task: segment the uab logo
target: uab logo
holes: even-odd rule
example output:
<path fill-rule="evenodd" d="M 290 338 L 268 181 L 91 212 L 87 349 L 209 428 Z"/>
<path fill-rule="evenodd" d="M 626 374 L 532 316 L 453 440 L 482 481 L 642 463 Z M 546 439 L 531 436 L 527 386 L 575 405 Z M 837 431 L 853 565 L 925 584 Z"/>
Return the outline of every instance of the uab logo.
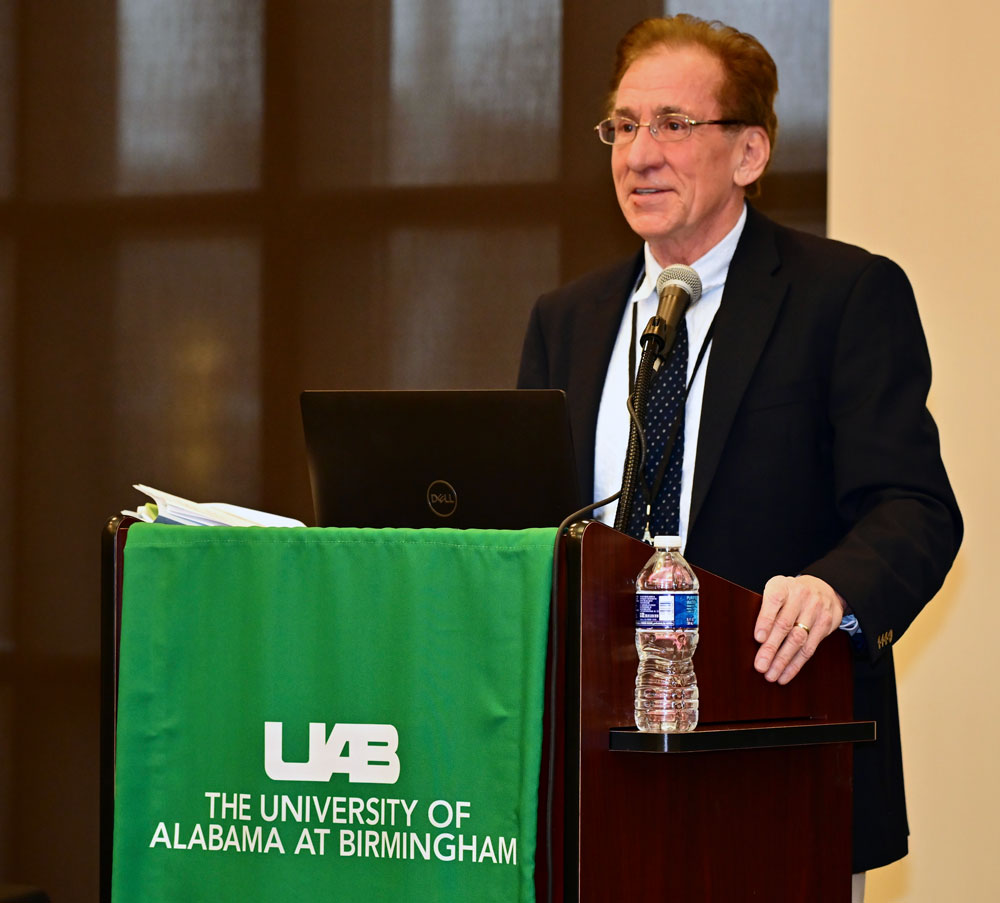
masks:
<path fill-rule="evenodd" d="M 326 723 L 309 723 L 309 756 L 307 762 L 285 762 L 283 755 L 283 722 L 265 722 L 264 753 L 266 775 L 273 780 L 327 782 L 336 773 L 348 774 L 350 783 L 395 783 L 399 778 L 400 764 L 397 754 L 398 732 L 394 726 L 386 724 L 335 724 L 328 737 Z"/>

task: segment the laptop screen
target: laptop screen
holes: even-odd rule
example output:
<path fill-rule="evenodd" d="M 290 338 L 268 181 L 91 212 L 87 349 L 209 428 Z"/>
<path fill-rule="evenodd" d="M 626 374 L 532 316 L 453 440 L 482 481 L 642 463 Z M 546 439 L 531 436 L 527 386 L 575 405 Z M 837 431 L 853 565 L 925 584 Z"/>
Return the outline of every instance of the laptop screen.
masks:
<path fill-rule="evenodd" d="M 555 526 L 580 507 L 565 395 L 559 390 L 435 391 L 328 391 L 303 391 L 301 405 L 311 485 L 317 525 L 352 527 L 441 527 L 514 529 Z"/>

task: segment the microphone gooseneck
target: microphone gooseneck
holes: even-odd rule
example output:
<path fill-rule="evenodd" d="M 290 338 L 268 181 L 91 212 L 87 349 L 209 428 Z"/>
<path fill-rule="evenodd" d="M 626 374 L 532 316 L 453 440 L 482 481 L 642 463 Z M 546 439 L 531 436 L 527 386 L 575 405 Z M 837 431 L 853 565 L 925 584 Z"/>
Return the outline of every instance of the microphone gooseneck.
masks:
<path fill-rule="evenodd" d="M 702 287 L 700 278 L 694 269 L 686 265 L 676 264 L 665 268 L 657 279 L 658 306 L 656 314 L 649 321 L 640 340 L 643 349 L 634 389 L 627 402 L 630 419 L 630 435 L 623 468 L 622 486 L 615 519 L 615 529 L 627 532 L 635 495 L 636 485 L 642 472 L 645 455 L 645 424 L 649 390 L 653 375 L 672 348 L 679 325 L 689 305 L 694 303 L 701 297 Z"/>

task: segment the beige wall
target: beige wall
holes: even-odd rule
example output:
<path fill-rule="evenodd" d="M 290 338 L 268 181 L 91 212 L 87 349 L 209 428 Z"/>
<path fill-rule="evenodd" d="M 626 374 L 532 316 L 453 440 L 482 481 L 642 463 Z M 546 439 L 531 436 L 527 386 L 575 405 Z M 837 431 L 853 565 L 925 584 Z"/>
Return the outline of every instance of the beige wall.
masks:
<path fill-rule="evenodd" d="M 935 375 L 930 404 L 941 431 L 944 456 L 966 521 L 966 538 L 954 569 L 941 592 L 896 647 L 911 835 L 911 856 L 869 876 L 867 903 L 1000 900 L 1000 852 L 997 847 L 1000 804 L 1000 615 L 992 569 L 1000 563 L 998 398 L 1000 360 L 1000 79 L 1000 6 L 976 0 L 954 0 L 946 4 L 924 0 L 831 0 L 831 100 L 829 229 L 832 236 L 892 257 L 904 267 L 914 284 L 933 360 Z"/>

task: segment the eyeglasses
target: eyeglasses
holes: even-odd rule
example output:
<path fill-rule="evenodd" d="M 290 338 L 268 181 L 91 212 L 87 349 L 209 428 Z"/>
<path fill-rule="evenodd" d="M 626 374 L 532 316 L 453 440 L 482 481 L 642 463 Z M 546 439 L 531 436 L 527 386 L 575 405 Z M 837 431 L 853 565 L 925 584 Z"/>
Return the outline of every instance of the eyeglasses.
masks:
<path fill-rule="evenodd" d="M 652 122 L 642 123 L 625 116 L 614 116 L 604 120 L 594 127 L 599 138 L 604 144 L 622 146 L 632 143 L 641 127 L 646 127 L 653 138 L 661 142 L 672 142 L 684 140 L 690 136 L 695 126 L 710 125 L 745 125 L 745 121 L 733 119 L 708 120 L 698 121 L 678 113 L 662 113 L 657 115 Z"/>

